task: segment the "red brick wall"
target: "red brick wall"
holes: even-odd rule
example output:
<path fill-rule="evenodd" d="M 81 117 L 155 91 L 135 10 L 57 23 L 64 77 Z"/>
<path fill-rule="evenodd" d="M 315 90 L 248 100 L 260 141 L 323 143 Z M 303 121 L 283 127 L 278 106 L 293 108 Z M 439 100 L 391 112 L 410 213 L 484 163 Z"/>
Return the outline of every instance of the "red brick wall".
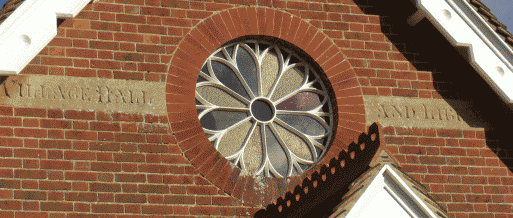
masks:
<path fill-rule="evenodd" d="M 238 176 L 238 172 L 206 146 L 193 104 L 194 85 L 197 74 L 178 69 L 195 69 L 206 57 L 183 61 L 191 67 L 174 62 L 188 55 L 182 51 L 187 34 L 204 34 L 200 23 L 210 24 L 207 18 L 218 15 L 226 22 L 222 14 L 231 8 L 253 11 L 258 23 L 265 19 L 268 28 L 276 17 L 271 17 L 269 11 L 280 11 L 293 14 L 296 19 L 282 21 L 291 24 L 291 31 L 301 29 L 301 24 L 313 26 L 321 38 L 310 37 L 312 41 L 326 38 L 324 53 L 302 44 L 296 44 L 317 60 L 326 72 L 338 97 L 339 129 L 333 149 L 324 161 L 328 160 L 366 129 L 362 95 L 401 96 L 411 98 L 443 98 L 442 90 L 436 87 L 444 81 L 436 78 L 435 68 L 444 64 L 424 63 L 417 49 L 406 46 L 388 30 L 394 27 L 387 18 L 393 16 L 377 9 L 383 4 L 365 0 L 289 1 L 264 0 L 204 1 L 154 0 L 103 0 L 90 4 L 74 19 L 61 20 L 57 36 L 20 74 L 34 74 L 140 80 L 169 83 L 167 87 L 168 115 L 155 117 L 147 114 L 127 114 L 31 108 L 14 108 L 6 104 L 0 107 L 0 178 L 0 205 L 2 217 L 33 215 L 43 217 L 93 217 L 123 215 L 138 217 L 158 214 L 179 217 L 206 215 L 232 216 L 237 214 L 250 216 L 277 197 L 294 187 L 301 179 L 263 181 L 276 189 L 271 196 L 260 195 L 252 190 L 254 180 Z M 496 218 L 512 211 L 511 172 L 489 148 L 483 131 L 458 131 L 439 129 L 417 129 L 411 130 L 389 127 L 384 129 L 386 148 L 408 173 L 426 186 L 452 217 L 483 217 L 494 213 Z M 229 37 L 204 37 L 202 46 L 210 50 L 231 39 L 260 29 L 227 29 Z M 216 168 L 223 170 L 226 182 L 211 177 Z M 294 41 L 275 33 L 286 30 L 275 28 L 266 34 Z M 393 3 L 413 7 L 409 1 L 398 0 Z M 340 66 L 337 72 L 327 73 L 334 66 Z M 465 72 L 477 73 L 466 67 Z"/>
<path fill-rule="evenodd" d="M 387 151 L 391 152 L 396 160 L 400 163 L 403 170 L 427 187 L 431 191 L 431 195 L 437 199 L 439 204 L 456 216 L 487 217 L 493 213 L 510 213 L 513 197 L 510 193 L 513 182 L 512 173 L 486 145 L 483 131 L 461 130 L 385 127 L 384 131 Z M 496 217 L 502 217 L 496 214 Z"/>

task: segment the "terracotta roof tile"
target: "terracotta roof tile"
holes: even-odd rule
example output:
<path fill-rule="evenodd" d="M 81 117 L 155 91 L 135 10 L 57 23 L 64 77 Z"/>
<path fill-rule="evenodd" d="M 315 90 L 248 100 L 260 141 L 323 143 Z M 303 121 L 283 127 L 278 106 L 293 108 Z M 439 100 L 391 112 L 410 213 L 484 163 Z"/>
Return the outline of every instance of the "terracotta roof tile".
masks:
<path fill-rule="evenodd" d="M 513 34 L 512 34 L 507 30 L 507 26 L 502 23 L 497 19 L 486 5 L 479 0 L 467 0 L 473 7 L 481 16 L 491 27 L 509 46 L 513 48 Z"/>
<path fill-rule="evenodd" d="M 3 6 L 1 10 L 0 8 L 0 24 L 2 24 L 24 1 L 25 0 L 8 0 Z"/>

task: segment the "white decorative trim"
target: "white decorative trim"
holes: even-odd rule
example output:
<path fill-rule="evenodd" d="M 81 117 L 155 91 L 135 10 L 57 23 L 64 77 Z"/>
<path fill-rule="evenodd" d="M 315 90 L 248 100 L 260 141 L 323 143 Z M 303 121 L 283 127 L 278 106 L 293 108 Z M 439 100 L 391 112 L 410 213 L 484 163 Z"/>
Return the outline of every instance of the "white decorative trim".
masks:
<path fill-rule="evenodd" d="M 26 65 L 57 35 L 57 18 L 70 18 L 74 17 L 88 4 L 90 0 L 25 0 L 0 26 L 0 75 L 5 74 L 19 74 Z"/>
<path fill-rule="evenodd" d="M 470 48 L 471 64 L 506 102 L 513 103 L 513 51 L 506 43 L 472 7 L 465 0 L 416 0 L 417 7 L 425 12 L 428 18 L 444 35 L 454 46 L 467 46 Z"/>
<path fill-rule="evenodd" d="M 345 218 L 368 217 L 376 217 L 376 214 L 386 215 L 387 217 L 391 215 L 394 217 L 427 217 L 438 218 L 438 217 L 409 186 L 391 167 L 389 164 L 385 164 L 377 174 L 361 196 L 354 205 Z M 392 215 L 390 210 L 384 211 L 375 210 L 380 206 L 376 204 L 389 204 L 403 209 L 405 211 L 399 211 L 406 216 L 402 216 L 398 213 Z M 382 199 L 382 196 L 386 196 L 390 199 L 391 196 L 395 201 L 380 202 L 376 201 Z M 394 205 L 395 202 L 398 205 Z"/>

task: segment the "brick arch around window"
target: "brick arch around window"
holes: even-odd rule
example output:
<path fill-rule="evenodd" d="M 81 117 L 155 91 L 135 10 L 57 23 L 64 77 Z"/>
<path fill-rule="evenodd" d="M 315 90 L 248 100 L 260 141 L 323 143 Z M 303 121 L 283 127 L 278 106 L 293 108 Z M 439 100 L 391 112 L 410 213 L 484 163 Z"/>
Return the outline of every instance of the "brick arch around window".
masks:
<path fill-rule="evenodd" d="M 171 127 L 184 154 L 200 173 L 213 184 L 228 194 L 243 201 L 248 206 L 263 206 L 272 202 L 278 197 L 290 190 L 301 181 L 316 171 L 320 166 L 327 164 L 343 150 L 347 151 L 349 145 L 352 141 L 357 141 L 360 134 L 366 131 L 365 108 L 364 110 L 362 91 L 355 73 L 346 57 L 329 37 L 312 25 L 298 17 L 287 12 L 270 8 L 252 7 L 240 7 L 219 12 L 201 21 L 183 38 L 172 57 L 168 73 L 166 89 L 167 109 Z M 196 81 L 203 63 L 215 50 L 228 41 L 247 35 L 263 35 L 282 39 L 298 47 L 311 56 L 323 70 L 332 86 L 338 108 L 338 124 L 331 147 L 322 160 L 299 177 L 277 178 L 264 178 L 241 175 L 241 170 L 230 163 L 211 145 L 202 128 L 197 115 L 195 103 L 195 95 Z"/>

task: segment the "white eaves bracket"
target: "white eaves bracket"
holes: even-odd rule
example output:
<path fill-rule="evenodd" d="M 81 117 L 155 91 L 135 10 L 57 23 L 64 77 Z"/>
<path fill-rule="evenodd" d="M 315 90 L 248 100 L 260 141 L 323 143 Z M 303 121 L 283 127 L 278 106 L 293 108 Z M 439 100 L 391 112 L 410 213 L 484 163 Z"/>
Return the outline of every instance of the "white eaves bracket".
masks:
<path fill-rule="evenodd" d="M 513 51 L 477 12 L 472 7 L 466 0 L 415 0 L 418 8 L 423 11 L 426 16 L 442 33 L 454 46 L 468 46 L 470 51 L 470 63 L 492 87 L 504 101 L 513 105 Z"/>
<path fill-rule="evenodd" d="M 26 65 L 57 35 L 57 18 L 71 18 L 76 16 L 91 0 L 25 0 L 0 26 L 0 75 L 5 74 L 19 74 Z"/>

